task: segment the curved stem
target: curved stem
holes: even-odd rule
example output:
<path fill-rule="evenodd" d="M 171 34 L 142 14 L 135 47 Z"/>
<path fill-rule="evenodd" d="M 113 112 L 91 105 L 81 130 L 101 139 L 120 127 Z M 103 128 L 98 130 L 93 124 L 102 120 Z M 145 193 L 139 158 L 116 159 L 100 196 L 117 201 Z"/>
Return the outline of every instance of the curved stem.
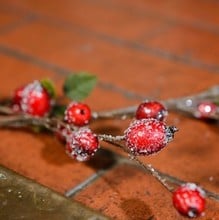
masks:
<path fill-rule="evenodd" d="M 160 175 L 160 172 L 153 167 L 152 166 L 151 164 L 145 164 L 141 161 L 123 144 L 120 142 L 124 140 L 124 136 L 118 136 L 114 137 L 110 135 L 99 135 L 100 139 L 108 143 L 110 143 L 120 148 L 121 148 L 130 155 L 130 159 L 134 161 L 139 165 L 145 170 L 148 172 L 160 182 L 168 191 L 172 192 L 174 188 L 167 183 L 165 177 Z"/>
<path fill-rule="evenodd" d="M 116 136 L 116 137 L 109 135 L 99 135 L 99 136 L 103 142 L 104 141 L 122 149 L 129 154 L 129 158 L 131 159 L 131 161 L 129 160 L 129 163 L 135 162 L 135 164 L 139 165 L 145 172 L 149 173 L 159 181 L 169 192 L 173 192 L 175 187 L 171 186 L 169 183 L 173 184 L 178 186 L 186 183 L 186 181 L 180 179 L 164 173 L 153 167 L 152 166 L 151 164 L 145 164 L 129 151 L 125 145 L 121 142 L 124 140 L 123 136 Z M 210 191 L 202 187 L 201 187 L 205 192 L 207 197 L 213 199 L 218 202 L 219 202 L 219 194 Z"/>
<path fill-rule="evenodd" d="M 5 116 L 0 116 L 0 127 L 20 127 L 33 125 L 38 126 L 42 126 L 53 132 L 57 132 L 60 126 L 66 127 L 70 127 L 66 123 L 56 118 L 42 117 L 37 117 L 21 114 L 14 114 L 9 107 L 0 106 L 0 114 L 3 114 Z M 163 173 L 153 167 L 149 164 L 145 164 L 141 161 L 134 155 L 130 151 L 123 143 L 124 140 L 124 136 L 116 136 L 101 134 L 97 136 L 103 141 L 113 144 L 113 145 L 121 148 L 130 155 L 130 159 L 140 166 L 144 171 L 148 172 L 158 180 L 168 191 L 173 192 L 174 188 L 168 184 L 172 183 L 176 185 L 180 185 L 186 182 L 179 179 Z M 98 115 L 96 118 L 100 117 L 104 118 L 105 117 L 110 117 L 113 115 L 116 117 L 124 117 L 124 111 L 127 115 L 131 115 L 136 107 L 130 107 L 126 109 L 114 110 L 112 115 L 111 112 L 106 112 Z M 209 93 L 203 93 L 195 97 L 211 97 L 217 98 L 212 95 L 218 95 L 219 91 L 219 86 L 215 89 L 211 89 Z M 211 198 L 219 202 L 219 194 L 203 189 L 206 193 L 207 197 Z M 172 99 L 166 101 L 172 108 L 178 102 L 182 102 L 182 99 L 174 100 L 170 100 Z M 72 130 L 75 130 L 75 127 L 71 127 Z"/>
<path fill-rule="evenodd" d="M 219 100 L 219 86 L 215 86 L 208 89 L 197 94 L 192 95 L 173 99 L 168 99 L 160 102 L 166 106 L 166 107 L 169 111 L 185 113 L 190 115 L 191 116 L 196 117 L 196 107 L 198 103 L 204 100 L 206 100 L 214 102 L 218 102 Z M 137 105 L 125 108 L 115 109 L 108 111 L 93 112 L 93 116 L 92 114 L 93 119 L 124 119 L 134 117 L 138 106 Z M 215 114 L 209 116 L 209 118 L 217 120 L 219 120 L 219 108 L 218 108 Z"/>

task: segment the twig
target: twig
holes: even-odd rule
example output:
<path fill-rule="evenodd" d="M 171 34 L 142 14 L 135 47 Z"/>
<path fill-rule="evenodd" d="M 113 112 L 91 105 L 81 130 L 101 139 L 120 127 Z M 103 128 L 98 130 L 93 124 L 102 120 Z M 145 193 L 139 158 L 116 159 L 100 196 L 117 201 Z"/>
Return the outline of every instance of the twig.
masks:
<path fill-rule="evenodd" d="M 99 135 L 100 139 L 104 141 L 112 144 L 123 149 L 125 151 L 130 155 L 130 159 L 134 161 L 139 165 L 145 170 L 147 171 L 159 181 L 167 190 L 171 192 L 173 191 L 173 187 L 172 187 L 167 183 L 165 178 L 161 176 L 159 171 L 158 171 L 154 168 L 153 168 L 151 164 L 145 164 L 141 161 L 134 155 L 132 153 L 126 146 L 120 143 L 123 139 L 124 141 L 124 136 L 118 136 L 114 137 L 110 135 Z"/>
<path fill-rule="evenodd" d="M 214 102 L 218 102 L 219 100 L 219 86 L 214 86 L 200 93 L 189 96 L 182 97 L 174 99 L 168 99 L 160 102 L 164 104 L 168 110 L 169 111 L 179 112 L 188 114 L 194 117 L 196 117 L 196 108 L 198 103 L 202 101 L 206 100 Z M 106 111 L 94 112 L 92 116 L 93 116 L 94 119 L 123 119 L 130 118 L 135 116 L 135 113 L 138 107 L 137 105 L 129 107 L 111 110 L 110 111 Z M 215 114 L 209 116 L 209 118 L 217 120 L 219 120 L 219 109 L 216 110 Z"/>

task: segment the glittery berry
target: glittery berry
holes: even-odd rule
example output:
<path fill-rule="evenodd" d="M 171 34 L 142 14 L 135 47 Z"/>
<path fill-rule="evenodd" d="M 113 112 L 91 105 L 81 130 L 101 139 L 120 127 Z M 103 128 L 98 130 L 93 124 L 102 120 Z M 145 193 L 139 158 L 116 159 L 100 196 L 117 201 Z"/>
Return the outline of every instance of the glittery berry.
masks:
<path fill-rule="evenodd" d="M 150 118 L 154 118 L 161 121 L 165 119 L 168 113 L 166 109 L 160 102 L 154 101 L 147 101 L 142 103 L 141 103 L 138 107 L 136 111 L 136 119 Z"/>
<path fill-rule="evenodd" d="M 195 116 L 198 118 L 208 118 L 212 116 L 216 113 L 217 109 L 217 105 L 209 101 L 205 101 L 200 103 L 199 103 L 197 107 L 197 112 L 196 110 Z"/>
<path fill-rule="evenodd" d="M 13 109 L 16 111 L 20 110 L 22 112 L 35 116 L 44 116 L 50 111 L 51 107 L 51 99 L 46 89 L 42 87 L 41 83 L 39 81 L 35 81 L 23 87 L 17 89 L 15 92 L 13 99 Z"/>
<path fill-rule="evenodd" d="M 12 100 L 12 107 L 15 112 L 17 112 L 21 111 L 21 106 L 22 94 L 24 89 L 23 85 L 22 87 L 17 88 L 14 92 Z"/>
<path fill-rule="evenodd" d="M 173 193 L 173 197 L 172 198 L 174 207 L 178 210 L 178 212 L 185 216 L 190 217 L 190 218 L 197 217 L 203 214 L 205 207 L 205 192 L 199 187 L 196 184 L 192 183 L 188 183 L 186 184 L 185 184 L 176 189 Z"/>
<path fill-rule="evenodd" d="M 64 143 L 66 143 L 67 139 L 71 135 L 72 131 L 71 132 L 70 128 L 67 127 L 62 125 L 58 125 L 57 130 L 55 133 L 55 135 L 57 138 L 59 140 Z"/>
<path fill-rule="evenodd" d="M 173 139 L 174 135 L 174 134 L 177 130 L 177 128 L 173 126 L 166 126 L 164 122 L 155 119 L 149 118 L 151 119 L 146 119 L 136 120 L 130 124 L 130 125 L 125 132 L 124 131 L 125 137 L 126 145 L 134 155 L 149 155 L 155 153 L 159 151 L 166 146 L 168 142 L 169 142 Z"/>
<path fill-rule="evenodd" d="M 85 161 L 89 159 L 90 159 L 91 156 L 93 156 L 99 147 L 99 141 L 97 135 L 94 134 L 90 129 L 86 128 L 82 128 L 72 133 L 67 140 L 66 147 L 66 152 L 70 157 L 79 161 Z"/>
<path fill-rule="evenodd" d="M 66 112 L 65 110 L 65 115 L 64 119 L 70 124 L 72 124 L 78 126 L 83 126 L 88 124 L 91 118 L 91 111 L 88 105 L 84 104 L 85 103 L 71 102 L 67 107 Z"/>

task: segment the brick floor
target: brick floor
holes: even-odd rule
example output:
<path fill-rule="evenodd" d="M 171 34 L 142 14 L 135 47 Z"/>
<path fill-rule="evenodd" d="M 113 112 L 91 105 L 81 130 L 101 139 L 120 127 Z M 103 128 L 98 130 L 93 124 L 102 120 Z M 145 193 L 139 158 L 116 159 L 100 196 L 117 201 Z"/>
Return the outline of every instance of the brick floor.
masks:
<path fill-rule="evenodd" d="M 58 95 L 62 95 L 61 87 L 65 77 L 69 72 L 82 71 L 88 71 L 97 75 L 100 82 L 86 102 L 95 110 L 104 110 L 136 104 L 144 98 L 163 99 L 182 96 L 201 91 L 219 82 L 219 66 L 218 62 L 219 48 L 218 44 L 219 40 L 219 5 L 217 1 L 196 0 L 170 1 L 91 0 L 73 1 L 68 0 L 47 2 L 41 0 L 37 1 L 1 1 L 0 2 L 0 51 L 1 75 L 0 98 L 10 97 L 14 88 L 35 79 L 50 78 L 57 84 Z M 185 218 L 178 215 L 172 206 L 170 194 L 151 177 L 135 166 L 121 163 L 126 154 L 105 143 L 102 150 L 90 162 L 80 163 L 69 159 L 64 152 L 63 147 L 54 137 L 44 134 L 34 134 L 30 132 L 5 129 L 0 132 L 0 163 L 5 166 L 54 190 L 86 205 L 114 219 L 163 219 L 172 220 Z M 209 124 L 174 113 L 169 114 L 168 123 L 177 125 L 180 129 L 172 143 L 158 155 L 141 159 L 145 162 L 152 163 L 155 167 L 164 172 L 187 181 L 195 181 L 212 191 L 219 192 L 218 143 L 218 125 Z M 99 122 L 91 126 L 94 130 L 108 133 L 121 134 L 129 122 L 115 121 Z M 201 219 L 211 220 L 219 218 L 219 203 L 208 199 L 206 214 Z"/>

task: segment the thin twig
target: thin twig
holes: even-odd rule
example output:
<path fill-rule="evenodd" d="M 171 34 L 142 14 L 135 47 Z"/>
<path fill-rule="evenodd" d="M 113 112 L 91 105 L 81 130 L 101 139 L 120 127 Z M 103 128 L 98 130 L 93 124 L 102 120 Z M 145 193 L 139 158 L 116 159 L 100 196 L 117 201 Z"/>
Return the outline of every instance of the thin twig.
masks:
<path fill-rule="evenodd" d="M 168 110 L 169 111 L 179 112 L 188 114 L 194 117 L 196 117 L 196 108 L 198 103 L 204 100 L 206 100 L 214 102 L 218 102 L 219 100 L 219 86 L 215 86 L 196 94 L 188 96 L 172 99 L 168 99 L 160 102 L 164 104 Z M 135 113 L 138 107 L 139 106 L 135 105 L 130 107 L 125 108 L 115 109 L 107 111 L 94 112 L 92 116 L 93 116 L 93 119 L 123 119 L 130 118 L 135 116 Z M 219 120 L 219 109 L 214 113 L 216 114 L 209 115 L 209 118 L 217 120 Z M 149 100 L 144 100 L 147 101 Z"/>
<path fill-rule="evenodd" d="M 145 164 L 141 161 L 134 155 L 133 154 L 126 146 L 120 143 L 124 138 L 123 136 L 119 136 L 113 137 L 110 135 L 99 135 L 100 139 L 104 141 L 112 144 L 123 149 L 125 151 L 130 155 L 130 159 L 134 161 L 139 165 L 145 170 L 147 171 L 159 181 L 167 190 L 171 192 L 173 191 L 173 187 L 171 186 L 167 183 L 165 178 L 161 176 L 159 171 L 158 171 L 154 168 L 153 168 L 151 164 Z"/>

